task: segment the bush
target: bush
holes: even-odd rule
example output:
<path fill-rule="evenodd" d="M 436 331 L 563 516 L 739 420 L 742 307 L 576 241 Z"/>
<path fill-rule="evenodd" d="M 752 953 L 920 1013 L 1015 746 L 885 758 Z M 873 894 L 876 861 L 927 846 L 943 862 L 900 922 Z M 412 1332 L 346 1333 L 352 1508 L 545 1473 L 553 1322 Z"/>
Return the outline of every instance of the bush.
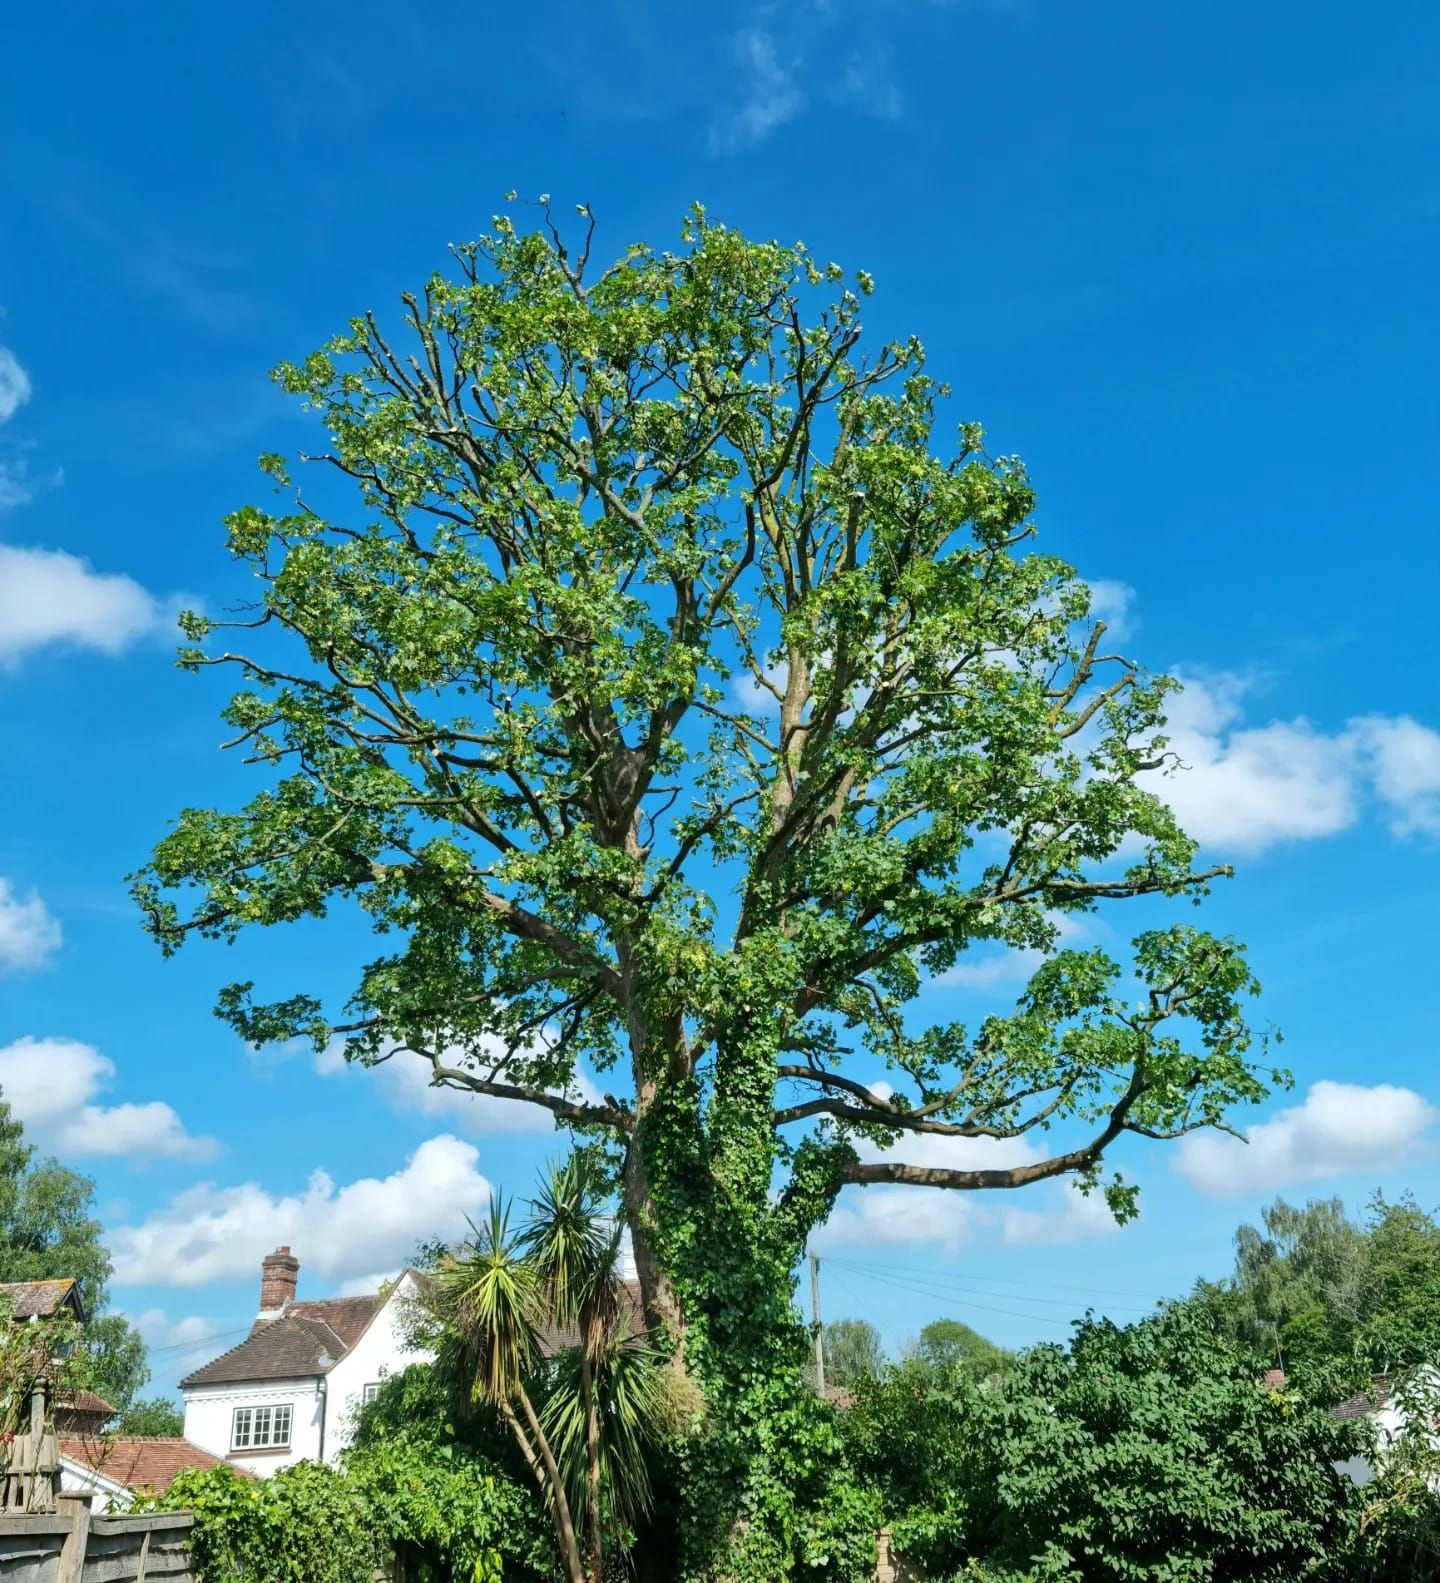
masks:
<path fill-rule="evenodd" d="M 303 1462 L 284 1468 L 265 1480 L 247 1479 L 228 1466 L 182 1473 L 164 1494 L 150 1504 L 157 1509 L 193 1511 L 195 1518 L 190 1548 L 201 1583 L 365 1583 L 387 1557 L 375 1531 L 369 1506 L 353 1482 L 336 1470 L 316 1463 Z"/>
<path fill-rule="evenodd" d="M 1355 1452 L 1361 1432 L 1290 1392 L 1269 1391 L 1260 1382 L 1263 1365 L 1181 1306 L 1127 1328 L 1089 1319 L 1078 1326 L 1071 1348 L 1040 1347 L 1020 1356 L 1002 1386 L 985 1385 L 956 1372 L 941 1387 L 927 1386 L 903 1367 L 860 1396 L 844 1426 L 853 1461 L 881 1485 L 898 1552 L 942 1574 L 1013 1583 L 1279 1583 L 1326 1576 L 1333 1559 L 1348 1552 L 1359 1497 L 1335 1465 Z"/>
<path fill-rule="evenodd" d="M 385 1382 L 377 1400 L 363 1410 L 344 1470 L 374 1513 L 374 1522 L 397 1557 L 403 1583 L 489 1583 L 503 1577 L 506 1583 L 547 1583 L 560 1572 L 553 1537 L 534 1485 L 517 1466 L 513 1444 L 484 1409 L 462 1424 L 455 1421 L 430 1365 L 416 1365 Z"/>

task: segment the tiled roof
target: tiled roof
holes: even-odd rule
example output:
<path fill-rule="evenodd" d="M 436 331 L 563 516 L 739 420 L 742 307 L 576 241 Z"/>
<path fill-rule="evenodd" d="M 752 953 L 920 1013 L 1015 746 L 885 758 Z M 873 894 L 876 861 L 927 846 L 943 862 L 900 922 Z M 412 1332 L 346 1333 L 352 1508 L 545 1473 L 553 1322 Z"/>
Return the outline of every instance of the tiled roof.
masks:
<path fill-rule="evenodd" d="M 86 1389 L 60 1389 L 55 1401 L 56 1414 L 68 1413 L 105 1419 L 115 1416 L 118 1409 L 96 1392 Z"/>
<path fill-rule="evenodd" d="M 292 1301 L 286 1305 L 286 1315 L 312 1318 L 326 1324 L 347 1350 L 356 1344 L 375 1316 L 383 1307 L 388 1293 L 378 1293 L 364 1296 L 315 1300 Z"/>
<path fill-rule="evenodd" d="M 245 1341 L 213 1361 L 200 1367 L 180 1382 L 182 1389 L 193 1386 L 255 1380 L 273 1380 L 319 1376 L 350 1349 L 329 1323 L 304 1314 L 288 1312 L 276 1320 L 257 1323 Z M 328 1356 L 331 1363 L 321 1367 L 321 1356 Z"/>
<path fill-rule="evenodd" d="M 568 1323 L 564 1325 L 545 1325 L 539 1331 L 539 1349 L 541 1356 L 548 1359 L 580 1345 L 580 1334 L 576 1324 Z M 619 1305 L 622 1320 L 631 1339 L 644 1332 L 643 1306 L 641 1291 L 638 1281 L 629 1280 L 622 1283 Z"/>
<path fill-rule="evenodd" d="M 68 1305 L 79 1311 L 80 1303 L 76 1283 L 72 1278 L 24 1282 L 0 1283 L 0 1298 L 8 1302 L 15 1319 L 44 1318 L 52 1316 Z"/>
<path fill-rule="evenodd" d="M 156 1437 L 75 1438 L 62 1436 L 58 1444 L 62 1456 L 92 1469 L 109 1480 L 132 1489 L 146 1489 L 160 1492 L 168 1489 L 180 1472 L 191 1469 L 207 1471 L 224 1461 L 182 1438 Z"/>
<path fill-rule="evenodd" d="M 1337 1404 L 1330 1409 L 1330 1417 L 1339 1420 L 1354 1420 L 1368 1416 L 1384 1407 L 1394 1394 L 1397 1381 L 1395 1375 L 1384 1374 L 1375 1376 L 1368 1388 Z"/>

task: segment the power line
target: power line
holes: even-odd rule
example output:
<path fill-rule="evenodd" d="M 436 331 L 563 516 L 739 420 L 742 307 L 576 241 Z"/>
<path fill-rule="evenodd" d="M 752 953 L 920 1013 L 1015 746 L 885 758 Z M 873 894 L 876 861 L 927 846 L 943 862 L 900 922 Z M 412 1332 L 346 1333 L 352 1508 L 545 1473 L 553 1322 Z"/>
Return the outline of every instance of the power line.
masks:
<path fill-rule="evenodd" d="M 993 1285 L 1016 1286 L 1038 1290 L 1075 1292 L 1084 1295 L 1116 1296 L 1143 1299 L 1146 1295 L 1137 1292 L 1053 1282 L 1039 1282 L 1000 1276 L 976 1276 L 940 1271 L 926 1274 L 925 1279 L 937 1282 L 974 1283 L 983 1282 Z M 907 1274 L 907 1270 L 893 1266 L 853 1260 L 841 1260 L 830 1254 L 830 1263 L 844 1263 L 857 1272 Z M 1148 1313 L 1152 1310 L 1147 1307 L 1130 1311 Z"/>
<path fill-rule="evenodd" d="M 1070 1322 L 1051 1315 L 1039 1315 L 977 1302 L 958 1296 L 951 1292 L 933 1290 L 913 1281 L 909 1281 L 890 1275 L 872 1274 L 869 1278 L 927 1297 L 944 1305 L 959 1306 L 1021 1319 L 1069 1328 Z"/>
<path fill-rule="evenodd" d="M 146 1349 L 151 1355 L 197 1347 L 215 1341 L 224 1340 L 247 1333 L 252 1329 L 253 1325 L 247 1325 L 230 1331 L 213 1333 L 158 1347 L 150 1347 Z"/>

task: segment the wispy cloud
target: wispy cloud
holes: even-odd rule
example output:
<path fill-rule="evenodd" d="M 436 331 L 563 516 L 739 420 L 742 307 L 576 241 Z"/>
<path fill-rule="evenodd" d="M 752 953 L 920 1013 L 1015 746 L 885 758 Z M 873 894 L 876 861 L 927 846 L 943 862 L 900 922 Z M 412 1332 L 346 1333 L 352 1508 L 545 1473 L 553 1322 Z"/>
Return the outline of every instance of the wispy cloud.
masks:
<path fill-rule="evenodd" d="M 0 344 L 0 423 L 8 422 L 30 398 L 32 391 L 31 383 L 28 375 L 13 352 L 6 346 Z"/>
<path fill-rule="evenodd" d="M 0 344 L 0 426 L 8 423 L 31 398 L 32 387 L 29 375 L 10 348 Z M 27 503 L 32 498 L 33 486 L 28 476 L 28 465 L 24 455 L 9 444 L 0 454 L 0 513 Z"/>
<path fill-rule="evenodd" d="M 841 102 L 877 118 L 894 121 L 900 119 L 904 111 L 904 98 L 894 72 L 892 57 L 888 49 L 871 53 L 854 52 L 847 59 L 841 72 L 837 96 Z"/>
<path fill-rule="evenodd" d="M 796 79 L 796 63 L 781 60 L 774 35 L 763 26 L 753 25 L 736 34 L 731 45 L 741 72 L 744 94 L 739 103 L 716 117 L 710 128 L 710 146 L 713 152 L 732 153 L 758 145 L 773 131 L 799 114 L 807 101 Z"/>

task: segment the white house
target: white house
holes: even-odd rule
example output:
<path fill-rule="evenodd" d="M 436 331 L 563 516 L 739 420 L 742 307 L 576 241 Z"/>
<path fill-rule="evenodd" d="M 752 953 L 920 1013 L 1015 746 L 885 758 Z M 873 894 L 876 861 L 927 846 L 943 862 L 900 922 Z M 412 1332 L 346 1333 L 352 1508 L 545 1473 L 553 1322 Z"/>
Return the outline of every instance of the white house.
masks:
<path fill-rule="evenodd" d="M 296 1295 L 299 1262 L 286 1246 L 263 1259 L 259 1313 L 245 1341 L 180 1381 L 185 1409 L 185 1439 L 238 1467 L 262 1476 L 300 1460 L 333 1461 L 352 1438 L 356 1409 L 375 1394 L 384 1378 L 430 1356 L 409 1343 L 407 1305 L 417 1294 L 417 1275 L 408 1269 L 381 1292 L 365 1296 L 298 1301 Z"/>
<path fill-rule="evenodd" d="M 1403 1375 L 1383 1374 L 1374 1377 L 1369 1388 L 1331 1408 L 1331 1416 L 1344 1421 L 1367 1420 L 1374 1440 L 1369 1454 L 1354 1456 L 1336 1467 L 1362 1486 L 1370 1484 L 1378 1471 L 1393 1471 L 1397 1458 L 1404 1458 L 1425 1477 L 1432 1490 L 1440 1489 L 1440 1366 L 1424 1365 Z"/>

